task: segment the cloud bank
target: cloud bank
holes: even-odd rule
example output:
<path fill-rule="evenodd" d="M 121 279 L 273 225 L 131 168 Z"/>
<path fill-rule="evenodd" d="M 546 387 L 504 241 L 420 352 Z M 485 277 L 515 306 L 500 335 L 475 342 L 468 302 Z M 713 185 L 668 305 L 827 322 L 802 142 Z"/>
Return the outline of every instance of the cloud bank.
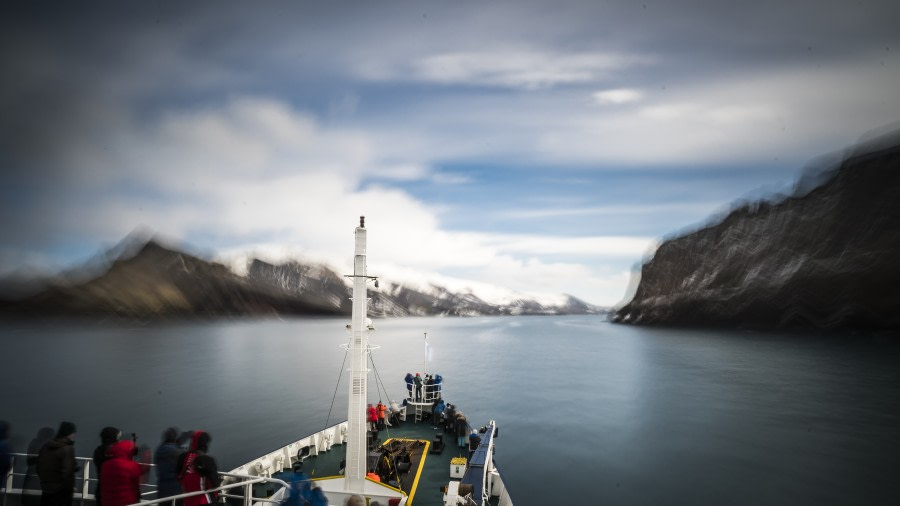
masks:
<path fill-rule="evenodd" d="M 535 292 L 570 293 L 592 303 L 613 304 L 624 295 L 630 270 L 665 235 L 701 220 L 756 188 L 789 184 L 807 159 L 848 146 L 865 132 L 900 118 L 900 34 L 894 25 L 900 14 L 897 2 L 758 2 L 736 5 L 681 0 L 668 3 L 503 1 L 473 4 L 423 2 L 248 5 L 236 2 L 49 5 L 35 3 L 6 6 L 0 20 L 0 61 L 6 77 L 0 85 L 0 164 L 2 168 L 0 261 L 5 272 L 31 267 L 58 268 L 87 258 L 141 225 L 208 252 L 260 251 L 269 255 L 300 254 L 334 263 L 348 261 L 349 237 L 360 213 L 369 217 L 372 262 L 399 273 L 421 272 Z"/>

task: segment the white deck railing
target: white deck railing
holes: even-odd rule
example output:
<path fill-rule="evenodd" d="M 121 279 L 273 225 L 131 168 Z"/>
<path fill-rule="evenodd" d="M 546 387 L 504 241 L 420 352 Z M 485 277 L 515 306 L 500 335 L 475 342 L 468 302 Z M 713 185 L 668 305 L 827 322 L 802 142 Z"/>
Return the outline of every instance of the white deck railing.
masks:
<path fill-rule="evenodd" d="M 2 505 L 6 506 L 8 495 L 28 495 L 41 496 L 41 491 L 36 473 L 31 474 L 27 472 L 27 458 L 32 457 L 37 457 L 37 454 L 12 453 L 12 465 L 8 474 L 2 478 L 4 485 Z M 93 464 L 92 459 L 85 457 L 75 457 L 79 469 L 76 473 L 76 485 L 73 497 L 83 505 L 85 500 L 94 501 L 94 496 L 90 491 L 92 484 L 98 480 L 92 477 Z M 24 482 L 28 476 L 35 481 L 37 488 L 15 488 L 16 477 L 21 477 Z M 26 472 L 15 472 L 17 462 L 26 462 Z"/>
<path fill-rule="evenodd" d="M 275 484 L 280 488 L 289 486 L 283 481 L 269 476 L 252 476 L 244 474 L 221 472 L 223 486 L 211 490 L 188 493 L 162 498 L 149 499 L 135 504 L 142 506 L 161 505 L 170 504 L 175 505 L 177 500 L 211 492 L 220 492 L 219 498 L 241 499 L 244 506 L 263 503 L 277 503 L 281 501 L 266 497 L 257 497 L 253 495 L 253 485 L 262 484 Z M 27 462 L 28 457 L 37 457 L 33 454 L 12 453 L 13 465 L 6 477 L 0 477 L 3 484 L 2 505 L 7 506 L 8 496 L 36 496 L 35 503 L 42 493 L 37 475 L 26 472 L 15 472 L 17 460 Z M 91 490 L 97 479 L 92 477 L 93 463 L 91 458 L 83 457 L 75 457 L 80 469 L 76 475 L 76 491 L 73 495 L 74 500 L 85 506 L 85 501 L 94 501 L 95 497 Z M 156 485 L 143 483 L 141 487 L 141 497 L 150 496 L 156 494 Z M 34 480 L 35 488 L 24 488 L 24 482 L 17 487 L 17 477 L 24 481 L 28 475 Z M 243 493 L 239 495 L 230 493 L 237 489 L 243 489 Z M 140 464 L 152 468 L 153 464 Z"/>

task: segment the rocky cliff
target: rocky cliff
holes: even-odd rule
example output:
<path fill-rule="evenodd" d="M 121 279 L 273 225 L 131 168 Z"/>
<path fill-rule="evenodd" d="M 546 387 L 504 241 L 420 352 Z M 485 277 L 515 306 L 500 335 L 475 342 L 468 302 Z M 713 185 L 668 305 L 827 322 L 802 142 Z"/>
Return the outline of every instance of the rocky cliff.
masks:
<path fill-rule="evenodd" d="M 639 284 L 632 300 L 610 316 L 614 322 L 641 324 L 714 325 L 778 328 L 786 327 L 900 329 L 900 149 L 897 134 L 854 150 L 821 185 L 776 202 L 756 202 L 736 209 L 716 224 L 663 242 L 650 260 L 643 265 Z"/>
<path fill-rule="evenodd" d="M 119 257 L 102 270 L 94 266 L 90 279 L 73 282 L 58 282 L 34 295 L 0 303 L 0 313 L 20 317 L 47 316 L 77 316 L 142 318 L 265 315 L 338 315 L 350 313 L 351 287 L 346 279 L 325 266 L 304 264 L 296 261 L 276 265 L 259 260 L 251 260 L 246 276 L 236 275 L 229 267 L 151 241 L 120 248 Z M 408 288 L 399 283 L 382 280 L 382 289 L 371 289 L 370 313 L 374 316 L 442 315 L 565 314 L 598 313 L 601 309 L 570 297 L 564 304 L 549 307 L 525 298 L 501 305 L 488 303 L 471 294 L 458 294 L 433 284 L 426 290 Z"/>

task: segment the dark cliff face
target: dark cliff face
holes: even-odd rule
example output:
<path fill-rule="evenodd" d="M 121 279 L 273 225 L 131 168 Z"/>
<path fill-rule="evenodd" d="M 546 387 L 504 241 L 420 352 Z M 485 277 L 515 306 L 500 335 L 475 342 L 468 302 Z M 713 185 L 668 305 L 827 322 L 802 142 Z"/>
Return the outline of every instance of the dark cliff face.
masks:
<path fill-rule="evenodd" d="M 900 329 L 900 151 L 900 143 L 848 156 L 830 180 L 802 196 L 792 197 L 777 203 L 755 203 L 735 210 L 720 223 L 664 242 L 642 269 L 640 282 L 632 301 L 614 313 L 612 321 L 641 324 L 718 325 L 778 328 L 794 327 L 825 328 Z"/>

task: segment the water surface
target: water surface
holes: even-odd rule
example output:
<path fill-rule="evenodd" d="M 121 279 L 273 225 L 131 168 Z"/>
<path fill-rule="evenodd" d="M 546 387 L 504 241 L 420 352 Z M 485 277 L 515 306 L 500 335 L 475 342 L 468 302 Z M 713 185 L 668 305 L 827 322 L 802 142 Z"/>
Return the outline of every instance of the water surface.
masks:
<path fill-rule="evenodd" d="M 896 472 L 900 464 L 900 346 L 888 339 L 644 328 L 608 324 L 596 316 L 563 317 L 423 318 L 376 320 L 374 370 L 370 377 L 370 400 L 401 399 L 406 372 L 439 372 L 445 379 L 444 396 L 464 410 L 472 424 L 480 425 L 494 418 L 500 426 L 496 460 L 517 504 L 553 504 L 576 499 L 605 504 L 892 504 L 900 494 Z M 344 351 L 338 346 L 348 341 L 344 319 L 297 319 L 289 320 L 233 320 L 136 326 L 104 325 L 2 324 L 0 416 L 13 423 L 13 446 L 22 452 L 39 429 L 68 419 L 78 425 L 76 453 L 88 457 L 99 442 L 99 430 L 108 424 L 139 435 L 139 441 L 154 446 L 165 426 L 207 430 L 214 436 L 211 452 L 225 470 L 345 418 L 346 378 L 341 374 Z M 425 362 L 423 333 L 428 332 L 432 361 Z"/>

